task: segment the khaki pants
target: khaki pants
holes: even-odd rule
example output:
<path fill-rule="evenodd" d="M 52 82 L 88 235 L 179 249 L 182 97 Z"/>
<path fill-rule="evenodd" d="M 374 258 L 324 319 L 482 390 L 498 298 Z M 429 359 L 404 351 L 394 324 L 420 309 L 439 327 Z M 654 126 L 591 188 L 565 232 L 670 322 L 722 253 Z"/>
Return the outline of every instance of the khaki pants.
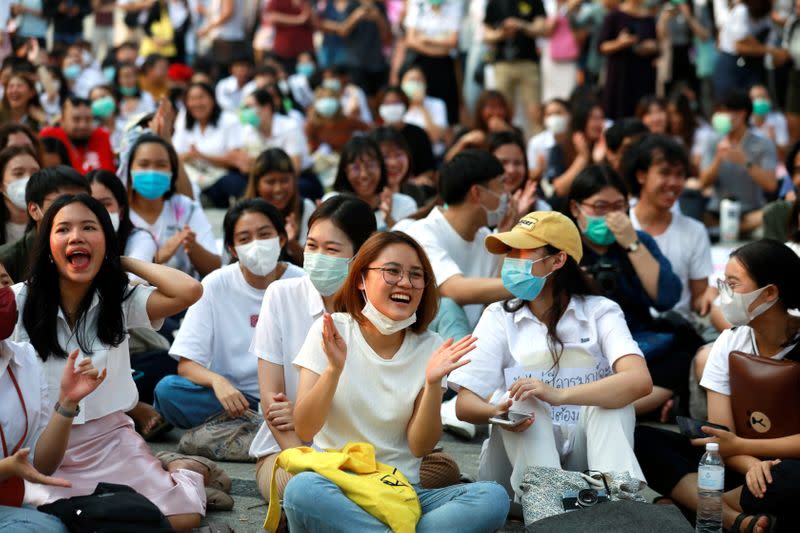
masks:
<path fill-rule="evenodd" d="M 504 95 L 513 114 L 515 113 L 519 102 L 523 102 L 525 115 L 523 121 L 527 135 L 533 134 L 536 125 L 530 124 L 532 115 L 538 117 L 538 108 L 541 103 L 540 69 L 538 64 L 529 60 L 515 60 L 513 61 L 496 61 L 493 66 L 496 89 Z"/>
<path fill-rule="evenodd" d="M 420 485 L 426 489 L 439 488 L 453 485 L 459 482 L 460 472 L 458 465 L 452 457 L 443 452 L 435 452 L 423 457 L 420 469 Z M 278 452 L 261 458 L 256 462 L 256 478 L 258 489 L 264 499 L 269 503 L 271 476 Z M 275 478 L 278 494 L 282 501 L 285 488 L 292 476 L 283 469 L 279 467 Z"/>

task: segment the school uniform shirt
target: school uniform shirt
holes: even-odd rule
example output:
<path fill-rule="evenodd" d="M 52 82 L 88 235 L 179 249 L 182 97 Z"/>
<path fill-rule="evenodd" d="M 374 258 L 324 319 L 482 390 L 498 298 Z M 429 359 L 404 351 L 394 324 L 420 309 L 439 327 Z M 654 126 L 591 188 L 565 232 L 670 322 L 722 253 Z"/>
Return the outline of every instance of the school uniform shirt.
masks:
<path fill-rule="evenodd" d="M 59 345 L 68 353 L 79 349 L 78 362 L 84 357 L 89 357 L 94 367 L 101 371 L 107 369 L 107 376 L 97 389 L 79 402 L 80 412 L 72 423 L 81 424 L 117 412 L 127 412 L 138 403 L 138 393 L 132 377 L 128 339 L 127 334 L 120 344 L 114 347 L 103 344 L 97 338 L 97 323 L 100 310 L 99 295 L 95 292 L 88 310 L 79 326 L 80 334 L 92 353 L 84 353 L 78 343 L 78 332 L 71 329 L 60 307 L 56 319 L 56 329 Z M 164 320 L 151 321 L 147 313 L 147 302 L 155 287 L 138 285 L 129 287 L 130 294 L 122 301 L 123 329 L 139 328 L 160 329 Z M 44 377 L 50 398 L 58 398 L 61 378 L 66 359 L 50 354 L 42 364 Z M 10 339 L 17 342 L 31 342 L 21 318 L 28 290 L 24 283 L 18 283 L 12 287 L 16 296 L 17 307 L 20 311 L 20 317 Z"/>
<path fill-rule="evenodd" d="M 456 232 L 445 218 L 441 208 L 434 208 L 427 217 L 413 224 L 404 231 L 417 241 L 425 250 L 432 265 L 437 285 L 441 287 L 447 280 L 456 275 L 462 275 L 467 278 L 478 277 L 496 277 L 501 256 L 488 253 L 484 246 L 484 240 L 492 232 L 486 227 L 481 228 L 475 235 L 472 241 L 466 241 Z M 478 323 L 484 306 L 480 304 L 471 304 L 463 306 L 472 329 Z"/>
<path fill-rule="evenodd" d="M 442 339 L 435 333 L 427 331 L 418 335 L 406 328 L 403 343 L 391 359 L 383 359 L 372 349 L 364 338 L 357 322 L 349 314 L 335 313 L 332 317 L 335 325 L 347 347 L 347 360 L 341 375 L 324 425 L 314 437 L 313 445 L 320 449 L 340 448 L 349 442 L 370 442 L 375 446 L 376 458 L 379 462 L 398 468 L 412 484 L 419 483 L 420 458 L 414 456 L 409 449 L 407 427 L 413 413 L 415 400 L 424 386 L 426 366 L 431 356 L 442 344 Z M 321 376 L 329 364 L 322 347 L 322 320 L 318 319 L 313 325 L 293 364 L 301 369 L 305 368 Z"/>
<path fill-rule="evenodd" d="M 777 146 L 786 146 L 790 144 L 790 140 L 787 121 L 784 115 L 779 112 L 770 112 L 766 117 L 762 125 L 759 127 L 755 125 L 754 117 L 751 115 L 750 124 L 754 132 L 760 134 L 771 140 L 770 132 L 774 132 L 774 141 Z"/>
<path fill-rule="evenodd" d="M 228 379 L 232 385 L 242 392 L 256 398 L 260 397 L 256 361 L 249 353 L 249 347 L 258 318 L 265 291 L 252 287 L 245 279 L 238 262 L 222 267 L 207 275 L 202 282 L 204 291 L 202 298 L 188 309 L 169 352 L 174 359 L 186 358 Z M 293 265 L 288 265 L 281 279 L 305 276 L 305 271 Z"/>
<path fill-rule="evenodd" d="M 545 130 L 531 137 L 528 143 L 526 149 L 528 165 L 530 171 L 536 171 L 540 169 L 540 160 L 544 162 L 544 167 L 540 170 L 544 171 L 547 165 L 548 156 L 551 149 L 555 144 L 555 137 L 549 130 Z"/>
<path fill-rule="evenodd" d="M 673 210 L 671 223 L 662 234 L 656 236 L 650 235 L 656 242 L 663 255 L 668 259 L 674 273 L 681 281 L 681 294 L 677 304 L 672 308 L 688 319 L 691 315 L 691 291 L 689 285 L 689 280 L 697 280 L 706 279 L 713 274 L 713 266 L 711 258 L 711 245 L 709 237 L 704 225 L 698 221 Z M 630 209 L 630 219 L 633 226 L 637 231 L 643 231 L 635 213 L 635 209 Z"/>
<path fill-rule="evenodd" d="M 163 208 L 157 219 L 153 224 L 149 223 L 133 210 L 130 211 L 130 219 L 134 226 L 150 233 L 159 248 L 173 235 L 187 225 L 196 233 L 196 242 L 208 251 L 215 254 L 219 253 L 212 228 L 200 205 L 191 199 L 181 194 L 174 194 L 164 201 Z M 199 277 L 184 249 L 180 246 L 171 259 L 165 264 L 195 277 Z"/>
<path fill-rule="evenodd" d="M 196 120 L 191 130 L 186 127 L 186 111 L 180 113 L 176 121 L 175 129 L 172 139 L 173 145 L 178 155 L 188 152 L 193 144 L 201 154 L 217 157 L 225 155 L 229 151 L 243 147 L 243 127 L 238 117 L 230 112 L 222 111 L 216 124 L 209 123 L 203 131 Z"/>
<path fill-rule="evenodd" d="M 302 127 L 289 117 L 275 113 L 272 118 L 270 137 L 265 136 L 259 129 L 249 125 L 243 126 L 243 148 L 253 159 L 269 148 L 279 148 L 283 150 L 291 157 L 298 157 L 305 158 L 308 154 L 308 145 Z"/>
<path fill-rule="evenodd" d="M 216 98 L 218 103 L 223 110 L 231 112 L 237 112 L 243 100 L 245 86 L 240 87 L 237 79 L 233 76 L 229 76 L 219 81 L 216 86 L 215 91 Z"/>
<path fill-rule="evenodd" d="M 20 448 L 30 448 L 29 462 L 33 462 L 36 442 L 46 427 L 53 407 L 47 388 L 47 383 L 42 374 L 42 365 L 33 347 L 27 342 L 18 343 L 8 340 L 0 341 L 0 420 L 9 455 L 13 455 L 13 449 L 21 442 Z M 18 392 L 8 372 L 9 367 L 12 370 L 25 404 L 24 411 Z M 58 400 L 58 390 L 52 401 Z"/>
<path fill-rule="evenodd" d="M 712 346 L 709 356 L 700 384 L 704 388 L 727 396 L 731 395 L 729 367 L 729 354 L 733 351 L 739 351 L 750 354 L 759 355 L 752 329 L 748 326 L 740 326 L 723 331 Z M 781 360 L 794 348 L 797 342 L 784 348 L 770 359 Z"/>
<path fill-rule="evenodd" d="M 639 347 L 632 337 L 620 308 L 614 301 L 598 296 L 572 297 L 556 328 L 559 337 L 563 343 L 563 350 L 556 368 L 547 343 L 547 326 L 538 320 L 527 305 L 513 313 L 505 311 L 502 301 L 487 306 L 473 334 L 477 339 L 476 348 L 469 356 L 471 362 L 451 373 L 448 378 L 449 386 L 457 391 L 463 387 L 483 398 L 489 398 L 497 391 L 506 392 L 517 377 L 531 377 L 543 380 L 556 388 L 565 388 L 597 381 L 613 374 L 613 366 L 617 360 L 630 354 L 643 358 Z M 552 406 L 551 414 L 558 447 L 563 457 L 571 451 L 575 428 L 579 418 L 581 406 Z M 527 400 L 512 408 L 521 412 L 533 412 L 533 402 Z"/>
<path fill-rule="evenodd" d="M 297 396 L 298 374 L 297 368 L 292 365 L 292 361 L 300 350 L 314 322 L 322 316 L 325 311 L 324 304 L 321 296 L 307 276 L 273 282 L 266 290 L 249 351 L 258 358 L 283 367 L 284 385 L 284 393 L 293 403 Z M 263 421 L 249 451 L 250 455 L 257 459 L 280 451 L 280 447 L 266 423 Z"/>

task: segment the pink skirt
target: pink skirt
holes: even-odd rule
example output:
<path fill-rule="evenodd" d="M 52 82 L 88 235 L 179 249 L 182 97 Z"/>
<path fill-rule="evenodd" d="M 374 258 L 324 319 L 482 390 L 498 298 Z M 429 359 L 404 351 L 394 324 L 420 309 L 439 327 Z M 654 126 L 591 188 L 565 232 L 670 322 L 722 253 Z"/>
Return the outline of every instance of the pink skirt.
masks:
<path fill-rule="evenodd" d="M 181 469 L 171 473 L 166 471 L 139 434 L 135 432 L 133 420 L 121 412 L 116 412 L 80 425 L 73 425 L 67 449 L 61 464 L 52 476 L 69 480 L 72 485 L 71 489 L 26 483 L 25 504 L 37 506 L 65 498 L 93 493 L 99 481 L 127 485 L 146 497 L 158 507 L 164 515 L 199 513 L 204 516 L 206 504 L 203 476 L 196 472 Z"/>

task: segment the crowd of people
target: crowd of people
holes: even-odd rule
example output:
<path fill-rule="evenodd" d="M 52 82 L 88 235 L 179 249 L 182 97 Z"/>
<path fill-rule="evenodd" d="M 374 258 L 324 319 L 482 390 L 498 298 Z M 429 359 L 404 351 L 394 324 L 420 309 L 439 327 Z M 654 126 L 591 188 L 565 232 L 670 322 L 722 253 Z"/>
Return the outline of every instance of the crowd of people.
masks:
<path fill-rule="evenodd" d="M 232 508 L 229 476 L 208 457 L 151 451 L 147 443 L 173 428 L 199 429 L 221 413 L 234 420 L 256 411 L 262 424 L 248 442 L 258 489 L 266 500 L 277 493 L 290 531 L 385 531 L 386 525 L 319 472 L 290 473 L 278 464 L 281 451 L 304 446 L 326 451 L 359 441 L 373 445 L 377 460 L 398 470 L 418 498 L 420 531 L 495 531 L 515 514 L 525 470 L 533 466 L 623 473 L 650 486 L 692 520 L 697 509 L 697 465 L 706 442 L 718 443 L 726 466 L 723 525 L 733 531 L 794 531 L 800 522 L 791 505 L 800 488 L 800 427 L 790 405 L 761 432 L 741 409 L 743 393 L 794 402 L 800 391 L 775 389 L 769 381 L 744 391 L 728 355 L 734 352 L 800 364 L 800 32 L 800 3 L 786 0 L 318 0 L 13 0 L 0 6 L 0 324 L 0 527 L 5 531 L 66 531 L 63 522 L 35 508 L 94 491 L 99 482 L 126 484 L 152 502 L 177 531 L 197 528 L 206 512 Z M 462 476 L 455 459 L 437 446 L 444 430 L 470 441 L 489 422 L 475 481 Z M 709 437 L 693 440 L 659 425 L 688 415 L 729 429 L 703 428 Z M 524 415 L 516 426 L 489 423 L 511 411 Z M 221 229 L 211 225 L 209 209 L 225 210 Z"/>

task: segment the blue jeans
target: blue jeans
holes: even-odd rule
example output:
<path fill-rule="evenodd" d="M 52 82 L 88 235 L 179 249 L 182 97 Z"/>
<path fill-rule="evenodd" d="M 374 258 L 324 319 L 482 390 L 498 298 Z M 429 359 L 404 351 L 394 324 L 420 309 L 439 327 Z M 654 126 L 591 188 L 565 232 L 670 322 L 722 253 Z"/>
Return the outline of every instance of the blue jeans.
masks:
<path fill-rule="evenodd" d="M 438 312 L 434 319 L 429 326 L 429 329 L 439 334 L 445 340 L 451 338 L 458 340 L 472 333 L 469 323 L 463 308 L 450 298 L 442 297 L 440 299 Z"/>
<path fill-rule="evenodd" d="M 61 521 L 56 517 L 52 515 L 44 513 L 28 507 L 16 507 L 0 506 L 0 531 L 7 533 L 28 533 L 32 532 L 43 533 L 67 533 L 67 529 Z"/>
<path fill-rule="evenodd" d="M 195 427 L 203 423 L 211 416 L 222 412 L 224 408 L 217 398 L 213 390 L 194 383 L 178 375 L 171 375 L 163 378 L 156 386 L 154 392 L 155 401 L 154 406 L 170 423 L 177 427 L 186 429 Z M 258 399 L 243 393 L 253 410 L 258 410 Z"/>
<path fill-rule="evenodd" d="M 504 526 L 509 507 L 509 497 L 504 488 L 492 481 L 456 485 L 439 489 L 425 489 L 415 485 L 422 509 L 422 516 L 415 529 L 418 533 L 467 532 L 492 532 Z M 283 503 L 291 533 L 314 532 L 390 532 L 389 527 L 365 511 L 351 500 L 332 482 L 317 473 L 303 472 L 293 477 L 286 487 Z"/>

